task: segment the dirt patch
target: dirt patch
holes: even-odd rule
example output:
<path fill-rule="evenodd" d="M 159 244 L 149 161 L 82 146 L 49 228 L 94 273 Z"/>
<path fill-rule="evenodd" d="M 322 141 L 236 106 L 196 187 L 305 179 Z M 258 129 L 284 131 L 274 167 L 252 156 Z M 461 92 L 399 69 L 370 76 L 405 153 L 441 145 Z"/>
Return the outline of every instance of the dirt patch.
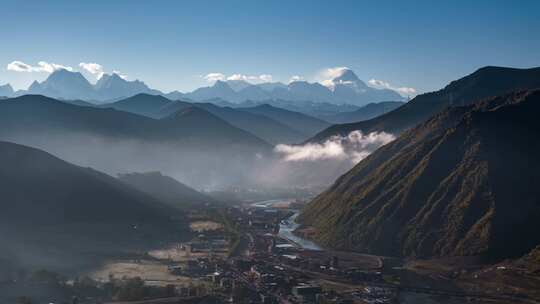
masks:
<path fill-rule="evenodd" d="M 218 230 L 223 229 L 223 225 L 219 223 L 212 221 L 195 221 L 190 223 L 190 229 L 193 231 L 197 232 L 214 231 Z"/>
<path fill-rule="evenodd" d="M 225 258 L 227 254 L 222 252 L 214 252 L 211 254 L 208 252 L 191 252 L 184 247 L 180 244 L 178 245 L 163 249 L 152 250 L 147 253 L 152 257 L 161 260 L 166 260 L 176 262 L 182 262 L 190 260 L 194 260 L 198 258 L 207 258 L 211 256 Z"/>

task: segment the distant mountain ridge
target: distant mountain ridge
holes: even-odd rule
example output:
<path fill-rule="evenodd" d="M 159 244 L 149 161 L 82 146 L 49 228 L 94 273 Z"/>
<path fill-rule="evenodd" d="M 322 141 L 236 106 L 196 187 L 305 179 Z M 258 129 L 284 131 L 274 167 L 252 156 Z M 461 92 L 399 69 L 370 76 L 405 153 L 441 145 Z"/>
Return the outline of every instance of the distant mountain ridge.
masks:
<path fill-rule="evenodd" d="M 405 99 L 395 91 L 387 89 L 377 89 L 367 86 L 364 82 L 360 80 L 352 70 L 348 69 L 344 69 L 341 74 L 332 79 L 330 88 L 319 83 L 311 83 L 304 81 L 296 81 L 292 82 L 287 85 L 279 83 L 250 84 L 246 82 L 232 81 L 225 81 L 217 80 L 213 86 L 200 88 L 190 93 L 183 94 L 181 97 L 197 101 L 204 101 L 215 98 L 220 98 L 231 102 L 238 103 L 246 101 L 261 101 L 273 99 L 280 99 L 294 101 L 311 101 L 321 103 L 343 104 L 364 105 L 371 102 L 390 101 L 402 101 Z"/>
<path fill-rule="evenodd" d="M 46 80 L 41 82 L 34 81 L 27 90 L 22 90 L 15 92 L 5 89 L 6 96 L 10 97 L 28 94 L 38 94 L 59 99 L 75 99 L 100 103 L 126 98 L 142 93 L 157 95 L 162 95 L 172 100 L 206 101 L 215 98 L 219 98 L 231 102 L 238 103 L 250 100 L 255 101 L 260 101 L 272 99 L 283 99 L 293 101 L 310 101 L 323 103 L 363 105 L 371 102 L 388 101 L 401 101 L 405 99 L 396 92 L 388 89 L 376 89 L 368 86 L 356 76 L 352 70 L 346 69 L 341 74 L 331 80 L 331 86 L 327 87 L 317 83 L 310 83 L 303 81 L 292 82 L 287 85 L 277 82 L 254 84 L 241 80 L 216 81 L 212 86 L 198 88 L 192 92 L 184 93 L 177 91 L 166 93 L 150 88 L 143 82 L 138 80 L 128 81 L 115 73 L 102 75 L 93 86 L 81 73 L 60 69 L 50 74 Z"/>
<path fill-rule="evenodd" d="M 540 177 L 540 166 L 536 160 L 540 150 L 540 143 L 536 140 L 540 127 L 537 117 L 540 110 L 540 89 L 513 93 L 467 105 L 449 108 L 416 127 L 405 132 L 397 139 L 368 156 L 316 198 L 303 210 L 301 217 L 303 223 L 317 227 L 317 239 L 326 245 L 343 249 L 350 249 L 382 255 L 427 257 L 440 256 L 480 255 L 497 258 L 518 257 L 528 252 L 540 243 L 540 236 L 536 233 L 540 228 L 540 190 L 534 184 Z"/>
<path fill-rule="evenodd" d="M 40 83 L 35 80 L 27 90 L 22 90 L 12 93 L 9 97 L 16 95 L 17 96 L 28 94 L 37 94 L 60 99 L 76 99 L 98 103 L 103 101 L 129 97 L 140 93 L 155 94 L 162 94 L 160 91 L 151 89 L 141 81 L 128 81 L 121 78 L 117 73 L 109 74 L 104 74 L 94 86 L 79 72 L 74 72 L 63 69 L 59 69 L 50 74 L 46 80 Z"/>
<path fill-rule="evenodd" d="M 100 105 L 101 107 L 108 108 L 112 108 L 158 119 L 163 118 L 189 107 L 197 107 L 209 112 L 237 127 L 253 134 L 273 144 L 284 143 L 297 143 L 303 141 L 329 126 L 328 122 L 299 113 L 280 109 L 269 106 L 265 108 L 266 110 L 259 111 L 255 108 L 234 108 L 227 106 L 219 106 L 212 103 L 192 103 L 181 101 L 171 101 L 164 97 L 157 95 L 139 94 L 132 97 L 112 103 Z"/>

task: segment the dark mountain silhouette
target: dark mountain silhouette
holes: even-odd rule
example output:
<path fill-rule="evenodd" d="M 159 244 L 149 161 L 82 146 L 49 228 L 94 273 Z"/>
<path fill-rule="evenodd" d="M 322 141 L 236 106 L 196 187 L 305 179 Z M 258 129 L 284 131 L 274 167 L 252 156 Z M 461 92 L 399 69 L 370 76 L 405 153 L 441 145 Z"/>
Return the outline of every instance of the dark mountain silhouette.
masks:
<path fill-rule="evenodd" d="M 196 142 L 207 144 L 211 147 L 217 144 L 232 144 L 249 145 L 254 147 L 269 148 L 269 144 L 248 132 L 235 127 L 222 119 L 197 106 L 192 106 L 183 109 L 175 113 L 160 120 L 164 123 L 165 129 L 174 134 L 180 133 Z M 167 134 L 166 131 L 161 134 Z M 212 142 L 208 141 L 212 138 Z"/>
<path fill-rule="evenodd" d="M 387 102 L 371 103 L 364 106 L 357 110 L 349 112 L 344 112 L 336 113 L 329 115 L 321 116 L 324 120 L 334 123 L 349 123 L 358 122 L 374 118 L 381 115 L 391 111 L 405 104 L 404 102 L 399 102 L 389 101 Z"/>
<path fill-rule="evenodd" d="M 180 100 L 176 100 L 172 102 L 160 107 L 154 115 L 158 118 L 162 118 L 173 114 L 181 110 L 195 105 L 195 103 L 192 103 Z M 153 115 L 152 113 L 148 113 L 147 116 Z"/>
<path fill-rule="evenodd" d="M 168 176 L 163 175 L 159 172 L 149 172 L 145 173 L 136 173 L 120 174 L 118 178 L 121 181 L 129 185 L 134 188 L 154 197 L 174 208 L 183 209 L 203 205 L 209 203 L 215 203 L 214 199 L 197 191 L 192 188 L 187 186 Z"/>
<path fill-rule="evenodd" d="M 153 95 L 142 93 L 115 102 L 102 105 L 102 107 L 107 108 L 111 108 L 122 111 L 128 112 L 153 118 L 160 118 L 165 116 L 171 113 L 162 114 L 162 109 L 175 102 L 172 101 L 162 96 L 158 95 Z"/>
<path fill-rule="evenodd" d="M 265 116 L 293 129 L 309 136 L 315 134 L 329 125 L 326 121 L 300 113 L 272 106 L 267 104 L 263 104 L 255 107 L 247 108 L 239 108 L 239 110 L 259 115 Z"/>
<path fill-rule="evenodd" d="M 173 101 L 161 95 L 156 95 L 141 93 L 136 95 L 110 103 L 107 103 L 100 106 L 103 108 L 112 108 L 118 110 L 132 113 L 158 119 L 163 118 L 179 111 L 180 110 L 193 106 L 193 103 L 177 100 Z"/>
<path fill-rule="evenodd" d="M 59 100 L 59 101 L 70 104 L 78 106 L 89 107 L 97 107 L 97 105 L 93 103 L 85 101 L 78 99 L 74 99 L 72 100 Z"/>
<path fill-rule="evenodd" d="M 103 107 L 112 108 L 154 118 L 160 118 L 168 116 L 190 107 L 198 107 L 224 120 L 230 124 L 236 127 L 253 134 L 262 139 L 272 144 L 283 143 L 294 143 L 302 141 L 311 136 L 311 133 L 303 133 L 265 116 L 251 113 L 228 107 L 220 107 L 210 103 L 191 103 L 180 101 L 171 101 L 164 97 L 158 95 L 138 94 L 138 95 L 109 104 L 102 105 Z"/>
<path fill-rule="evenodd" d="M 449 106 L 466 105 L 479 99 L 499 95 L 518 89 L 528 89 L 540 87 L 540 68 L 521 69 L 498 67 L 484 67 L 467 76 L 452 82 L 444 88 L 435 92 L 419 95 L 401 107 L 373 119 L 356 123 L 334 125 L 314 136 L 311 141 L 321 142 L 334 135 L 348 135 L 351 131 L 360 130 L 365 133 L 377 131 L 383 131 L 391 133 L 400 133 L 426 120 L 432 115 L 443 110 Z"/>
<path fill-rule="evenodd" d="M 282 123 L 264 115 L 260 115 L 256 113 L 247 112 L 240 109 L 235 109 L 228 107 L 220 107 L 210 103 L 195 103 L 192 105 L 201 108 L 225 120 L 231 124 L 237 127 L 247 131 L 273 144 L 284 143 L 296 143 L 304 139 L 309 138 L 310 134 L 298 130 L 298 125 L 296 128 Z"/>
<path fill-rule="evenodd" d="M 244 130 L 237 128 L 216 116 L 200 108 L 189 107 L 163 119 L 155 119 L 109 108 L 89 107 L 77 106 L 39 95 L 28 95 L 0 101 L 0 139 L 11 141 L 43 149 L 76 164 L 90 166 L 110 174 L 158 170 L 192 185 L 202 186 L 207 184 L 240 182 L 248 174 L 259 156 L 271 153 L 272 146 L 263 140 Z"/>
<path fill-rule="evenodd" d="M 168 140 L 173 142 L 188 138 L 195 139 L 200 142 L 225 143 L 236 142 L 240 144 L 254 144 L 268 148 L 268 144 L 252 135 L 229 124 L 204 110 L 191 107 L 177 113 L 172 116 L 159 120 L 112 109 L 104 109 L 93 107 L 81 107 L 39 95 L 26 95 L 20 97 L 4 100 L 0 105 L 0 125 L 6 127 L 0 133 L 5 134 L 26 130 L 45 133 L 54 130 L 78 131 L 113 137 L 122 136 L 144 140 Z"/>
<path fill-rule="evenodd" d="M 305 224 L 314 225 L 318 232 L 317 238 L 326 245 L 372 253 L 397 256 L 419 256 L 480 255 L 498 258 L 521 256 L 540 243 L 540 190 L 535 184 L 540 176 L 540 165 L 536 159 L 540 152 L 540 142 L 536 139 L 540 131 L 540 124 L 537 118 L 540 108 L 540 90 L 512 93 L 465 106 L 453 107 L 436 115 L 417 127 L 406 132 L 393 142 L 381 148 L 363 160 L 307 206 L 301 217 Z"/>
<path fill-rule="evenodd" d="M 103 254 L 109 254 L 136 249 L 144 249 L 159 241 L 166 241 L 180 231 L 187 231 L 187 222 L 173 222 L 172 217 L 182 218 L 182 214 L 157 200 L 122 183 L 116 179 L 92 169 L 75 166 L 39 150 L 7 142 L 0 142 L 0 199 L 0 237 L 3 245 L 2 256 L 15 256 L 20 264 L 31 267 L 37 265 L 51 269 L 68 269 L 78 263 L 88 263 Z"/>

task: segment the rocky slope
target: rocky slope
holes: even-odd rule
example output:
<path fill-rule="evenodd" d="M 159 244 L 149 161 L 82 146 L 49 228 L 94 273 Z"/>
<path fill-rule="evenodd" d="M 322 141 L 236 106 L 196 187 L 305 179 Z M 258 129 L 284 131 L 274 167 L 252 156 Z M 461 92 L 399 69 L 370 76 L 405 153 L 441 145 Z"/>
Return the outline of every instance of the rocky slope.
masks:
<path fill-rule="evenodd" d="M 466 106 L 450 108 L 415 128 L 406 132 L 393 142 L 381 148 L 362 161 L 309 204 L 300 217 L 303 223 L 317 227 L 317 237 L 324 245 L 385 255 L 405 256 L 485 255 L 498 258 L 522 255 L 540 243 L 540 190 L 536 184 L 540 174 L 540 165 L 537 160 L 540 150 L 540 143 L 537 139 L 540 129 L 537 114 L 540 110 L 540 90 L 513 93 Z"/>

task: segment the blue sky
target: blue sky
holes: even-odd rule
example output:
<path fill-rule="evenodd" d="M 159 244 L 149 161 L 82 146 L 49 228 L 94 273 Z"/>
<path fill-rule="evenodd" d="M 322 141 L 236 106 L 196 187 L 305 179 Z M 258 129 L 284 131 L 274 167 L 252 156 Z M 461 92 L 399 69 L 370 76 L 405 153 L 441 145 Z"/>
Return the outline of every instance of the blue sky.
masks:
<path fill-rule="evenodd" d="M 41 61 L 73 67 L 78 70 L 80 62 L 101 64 L 106 72 L 118 70 L 130 79 L 140 79 L 155 88 L 167 91 L 176 89 L 186 91 L 207 84 L 203 76 L 210 73 L 237 74 L 252 76 L 271 75 L 273 80 L 287 82 L 294 74 L 310 81 L 319 80 L 321 71 L 327 68 L 345 66 L 353 69 L 364 82 L 373 79 L 381 80 L 393 87 L 410 87 L 422 92 L 434 90 L 485 65 L 524 67 L 540 66 L 540 1 L 399 1 L 199 1 L 36 1 L 2 0 L 0 26 L 3 42 L 0 48 L 0 84 L 10 83 L 17 88 L 26 88 L 34 79 L 43 80 L 48 74 L 44 72 L 17 72 L 6 69 L 9 62 L 18 61 L 35 66 Z"/>

